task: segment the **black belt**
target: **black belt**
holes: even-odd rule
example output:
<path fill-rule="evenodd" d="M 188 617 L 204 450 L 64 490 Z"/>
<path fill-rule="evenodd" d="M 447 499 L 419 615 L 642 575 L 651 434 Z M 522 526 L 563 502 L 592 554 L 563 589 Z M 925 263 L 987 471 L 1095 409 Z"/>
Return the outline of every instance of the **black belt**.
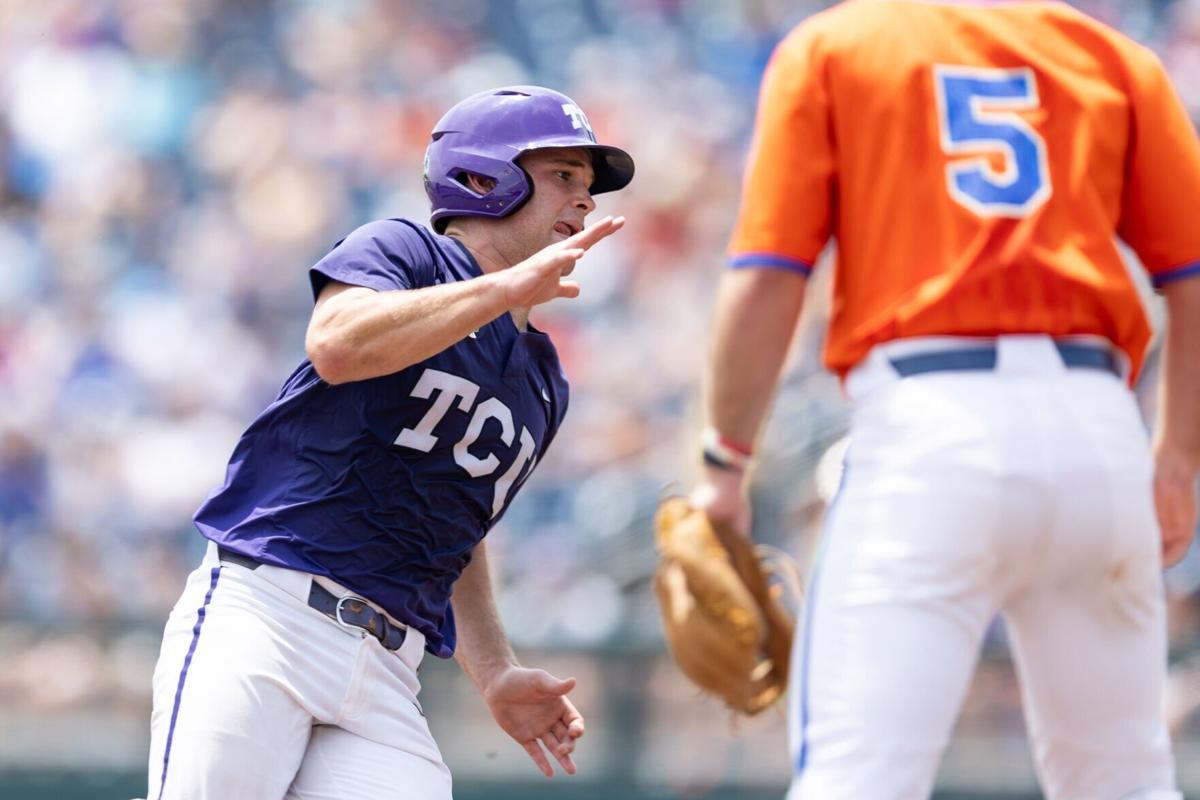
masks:
<path fill-rule="evenodd" d="M 890 362 L 902 378 L 935 371 L 994 370 L 997 362 L 997 350 L 995 344 L 968 348 L 929 352 L 890 358 Z M 1117 360 L 1111 350 L 1099 346 L 1066 342 L 1054 342 L 1065 367 L 1100 369 L 1120 377 L 1121 373 Z"/>
<path fill-rule="evenodd" d="M 394 651 L 399 649 L 405 641 L 407 628 L 394 625 L 385 615 L 373 608 L 363 600 L 353 596 L 337 597 L 313 579 L 306 604 L 342 625 L 358 628 L 378 639 L 386 649 Z M 235 564 L 251 570 L 257 569 L 261 564 L 252 558 L 218 546 L 219 559 L 224 562 Z"/>

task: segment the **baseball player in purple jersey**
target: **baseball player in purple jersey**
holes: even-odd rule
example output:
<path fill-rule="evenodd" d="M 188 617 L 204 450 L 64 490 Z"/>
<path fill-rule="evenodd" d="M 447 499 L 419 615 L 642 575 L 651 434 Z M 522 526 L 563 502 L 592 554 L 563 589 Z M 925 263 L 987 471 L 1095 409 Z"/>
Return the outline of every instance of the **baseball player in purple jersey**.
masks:
<path fill-rule="evenodd" d="M 450 798 L 452 781 L 419 707 L 417 669 L 424 653 L 457 660 L 481 691 L 494 717 L 547 776 L 555 774 L 547 753 L 573 774 L 572 750 L 585 724 L 567 696 L 575 681 L 520 666 L 508 645 L 493 602 L 483 539 L 547 450 L 567 409 L 568 387 L 551 340 L 527 322 L 531 307 L 580 292 L 577 284 L 563 279 L 589 248 L 624 225 L 610 216 L 585 229 L 595 194 L 624 188 L 635 168 L 627 152 L 597 144 L 586 116 L 569 97 L 541 87 L 519 86 L 479 93 L 454 106 L 437 124 L 426 154 L 425 181 L 433 205 L 432 230 L 401 218 L 372 222 L 351 233 L 309 271 L 316 303 L 308 329 L 305 360 L 239 440 L 222 484 L 197 511 L 194 523 L 211 544 L 168 619 L 154 679 L 148 798 Z"/>

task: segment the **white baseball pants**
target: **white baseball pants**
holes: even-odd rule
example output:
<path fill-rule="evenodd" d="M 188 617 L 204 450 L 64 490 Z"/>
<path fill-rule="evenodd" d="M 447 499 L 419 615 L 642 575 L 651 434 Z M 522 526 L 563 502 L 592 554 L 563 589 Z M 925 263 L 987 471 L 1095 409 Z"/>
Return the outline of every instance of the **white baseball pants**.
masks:
<path fill-rule="evenodd" d="M 449 800 L 452 780 L 419 707 L 417 670 L 423 654 L 424 636 L 410 629 L 400 650 L 388 651 L 375 638 L 338 624 L 306 604 L 312 577 L 304 573 L 263 565 L 254 570 L 220 561 L 212 544 L 201 565 L 190 575 L 185 590 L 169 616 L 154 677 L 148 800 L 377 800 L 382 799 Z"/>
<path fill-rule="evenodd" d="M 972 674 L 986 628 L 998 613 L 1004 616 L 1020 680 L 1027 724 L 1043 791 L 1050 800 L 1174 800 L 1173 760 L 1162 707 L 1166 667 L 1166 635 L 1159 534 L 1152 501 L 1149 444 L 1132 395 L 1120 378 L 1099 369 L 1065 367 L 1052 340 L 1043 336 L 1006 336 L 994 341 L 998 358 L 993 369 L 931 372 L 901 379 L 891 360 L 900 355 L 979 345 L 959 339 L 907 339 L 876 348 L 849 377 L 846 387 L 854 408 L 842 486 L 827 516 L 824 538 L 793 660 L 790 732 L 795 774 L 788 800 L 910 800 L 927 797 Z"/>

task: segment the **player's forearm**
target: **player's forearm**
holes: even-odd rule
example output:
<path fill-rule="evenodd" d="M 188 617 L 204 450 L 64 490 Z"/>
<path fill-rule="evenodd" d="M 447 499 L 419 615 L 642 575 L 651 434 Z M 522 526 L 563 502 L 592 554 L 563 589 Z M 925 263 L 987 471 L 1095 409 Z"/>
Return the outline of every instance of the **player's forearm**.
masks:
<path fill-rule="evenodd" d="M 1200 278 L 1191 278 L 1167 285 L 1163 290 L 1167 301 L 1168 321 L 1165 334 L 1164 357 L 1155 440 L 1156 452 L 1178 462 L 1181 468 L 1191 470 L 1193 477 L 1200 464 Z"/>
<path fill-rule="evenodd" d="M 801 276 L 777 270 L 751 268 L 727 272 L 723 278 L 718 297 L 706 390 L 708 421 L 724 436 L 750 445 L 755 441 L 772 401 L 777 382 L 788 353 L 802 305 L 806 280 Z"/>
<path fill-rule="evenodd" d="M 392 374 L 446 349 L 508 310 L 504 302 L 504 292 L 489 275 L 474 280 L 407 291 L 377 292 L 360 287 L 344 287 L 327 299 L 323 296 L 314 312 L 306 339 L 306 349 L 310 360 L 325 381 L 336 384 Z"/>
<path fill-rule="evenodd" d="M 495 603 L 484 543 L 480 542 L 475 548 L 472 559 L 455 584 L 452 596 L 458 639 L 455 657 L 462 668 L 484 694 L 497 674 L 518 663 L 503 629 Z"/>

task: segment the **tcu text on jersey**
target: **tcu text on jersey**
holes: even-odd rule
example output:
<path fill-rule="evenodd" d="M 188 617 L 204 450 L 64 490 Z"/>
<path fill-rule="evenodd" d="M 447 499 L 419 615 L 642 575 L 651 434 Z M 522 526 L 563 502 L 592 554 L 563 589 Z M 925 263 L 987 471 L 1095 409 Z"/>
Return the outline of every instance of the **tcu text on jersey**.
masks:
<path fill-rule="evenodd" d="M 480 387 L 473 382 L 440 370 L 425 368 L 410 395 L 420 399 L 433 399 L 430 407 L 415 427 L 405 427 L 396 438 L 394 444 L 429 453 L 439 441 L 433 430 L 455 404 L 462 413 L 473 413 L 463 436 L 453 447 L 453 458 L 472 478 L 481 478 L 495 473 L 500 466 L 500 459 L 494 452 L 480 458 L 469 450 L 480 437 L 484 426 L 490 418 L 501 425 L 500 440 L 511 447 L 516 434 L 512 411 L 495 396 L 476 403 Z M 525 466 L 533 467 L 535 442 L 528 429 L 522 425 L 519 440 L 519 451 L 508 468 L 495 483 L 492 508 L 494 518 L 502 509 L 513 484 Z"/>

